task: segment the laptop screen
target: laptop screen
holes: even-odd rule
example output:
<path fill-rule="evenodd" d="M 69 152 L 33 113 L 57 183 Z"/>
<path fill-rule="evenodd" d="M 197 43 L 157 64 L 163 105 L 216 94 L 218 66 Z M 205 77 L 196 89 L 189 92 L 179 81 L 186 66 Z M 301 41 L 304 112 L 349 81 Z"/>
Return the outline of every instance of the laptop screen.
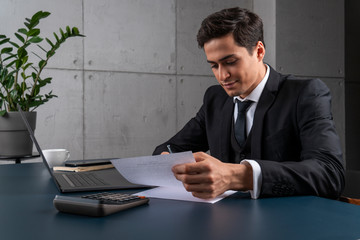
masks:
<path fill-rule="evenodd" d="M 42 157 L 43 161 L 43 162 L 51 175 L 51 176 L 55 183 L 58 189 L 60 190 L 60 187 L 57 181 L 56 181 L 52 171 L 46 160 L 45 156 L 44 156 L 39 144 L 38 143 L 36 139 L 33 131 L 27 119 L 26 118 L 24 113 L 19 105 L 18 106 L 18 110 L 24 122 L 29 133 L 31 139 L 35 145 L 36 148 L 41 157 Z"/>

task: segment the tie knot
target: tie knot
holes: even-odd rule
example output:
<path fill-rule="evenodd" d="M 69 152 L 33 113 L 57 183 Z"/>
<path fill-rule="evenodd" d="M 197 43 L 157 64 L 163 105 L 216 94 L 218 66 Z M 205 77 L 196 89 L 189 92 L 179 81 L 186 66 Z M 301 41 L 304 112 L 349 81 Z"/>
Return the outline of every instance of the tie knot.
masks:
<path fill-rule="evenodd" d="M 246 112 L 249 108 L 253 102 L 253 101 L 248 100 L 244 101 L 243 102 L 237 99 L 236 100 L 236 101 L 238 105 L 238 110 L 239 114 L 241 112 Z"/>

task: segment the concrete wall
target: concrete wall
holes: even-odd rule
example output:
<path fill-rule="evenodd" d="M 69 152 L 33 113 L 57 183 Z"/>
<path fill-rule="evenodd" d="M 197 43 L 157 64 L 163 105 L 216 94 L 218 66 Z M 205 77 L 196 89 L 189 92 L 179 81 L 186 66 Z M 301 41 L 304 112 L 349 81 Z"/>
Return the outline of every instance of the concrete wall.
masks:
<path fill-rule="evenodd" d="M 335 119 L 344 144 L 344 104 L 343 73 L 344 63 L 342 35 L 343 29 L 342 1 L 317 1 L 255 0 L 66 0 L 59 1 L 49 0 L 2 0 L 0 11 L 0 22 L 7 22 L 0 27 L 0 32 L 9 35 L 22 26 L 24 17 L 29 17 L 39 9 L 50 11 L 52 15 L 42 23 L 43 35 L 51 37 L 52 32 L 67 25 L 79 27 L 80 31 L 86 35 L 85 39 L 75 38 L 69 40 L 52 60 L 45 74 L 53 77 L 53 83 L 50 87 L 59 97 L 38 109 L 38 121 L 36 134 L 43 148 L 68 148 L 71 152 L 71 158 L 125 157 L 151 154 L 155 146 L 169 138 L 184 125 L 186 121 L 194 115 L 200 106 L 205 89 L 216 82 L 206 61 L 204 53 L 197 47 L 196 34 L 202 19 L 211 13 L 224 8 L 238 6 L 254 10 L 264 19 L 267 52 L 265 61 L 282 72 L 295 74 L 300 76 L 321 77 L 329 86 L 336 100 L 334 104 Z"/>

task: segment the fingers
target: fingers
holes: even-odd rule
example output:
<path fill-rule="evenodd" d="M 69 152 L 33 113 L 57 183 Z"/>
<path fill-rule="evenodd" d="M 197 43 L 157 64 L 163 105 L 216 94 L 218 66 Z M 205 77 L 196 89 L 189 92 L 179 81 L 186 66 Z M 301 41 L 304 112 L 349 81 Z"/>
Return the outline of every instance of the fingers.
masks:
<path fill-rule="evenodd" d="M 196 163 L 192 163 L 182 164 L 176 165 L 172 167 L 172 170 L 174 174 L 196 174 L 204 172 L 208 172 L 210 170 L 208 165 L 200 162 L 201 163 L 197 162 Z"/>
<path fill-rule="evenodd" d="M 185 184 L 198 184 L 205 183 L 210 184 L 214 182 L 213 177 L 212 179 L 211 175 L 204 173 L 199 174 L 193 173 L 195 174 L 174 174 L 175 178 Z"/>
<path fill-rule="evenodd" d="M 169 152 L 163 152 L 159 155 L 164 155 L 169 154 Z"/>
<path fill-rule="evenodd" d="M 208 199 L 213 198 L 223 193 L 227 189 L 222 178 L 221 172 L 222 164 L 218 159 L 214 158 L 207 154 L 203 152 L 198 152 L 193 154 L 194 158 L 196 162 L 192 163 L 182 164 L 173 166 L 172 170 L 176 179 L 182 182 L 184 186 L 187 191 L 192 193 L 193 196 L 204 199 Z"/>
<path fill-rule="evenodd" d="M 175 165 L 172 169 L 173 172 L 179 174 L 192 174 L 196 173 L 209 172 L 211 169 L 211 162 L 218 161 L 218 160 L 203 152 L 195 152 L 197 153 L 193 153 L 194 158 L 196 162 L 194 163 Z"/>
<path fill-rule="evenodd" d="M 203 152 L 195 152 L 197 153 L 193 153 L 194 158 L 196 162 L 200 162 L 213 157 L 211 157 L 211 156 Z"/>
<path fill-rule="evenodd" d="M 212 192 L 192 192 L 192 195 L 195 197 L 203 199 L 212 199 L 218 196 L 219 195 L 223 194 L 222 193 L 220 194 L 216 194 Z"/>
<path fill-rule="evenodd" d="M 189 192 L 191 192 L 194 197 L 205 199 L 211 199 L 216 197 L 222 194 L 225 191 L 219 191 L 219 189 L 215 189 L 213 185 L 203 184 L 184 184 L 185 189 Z"/>

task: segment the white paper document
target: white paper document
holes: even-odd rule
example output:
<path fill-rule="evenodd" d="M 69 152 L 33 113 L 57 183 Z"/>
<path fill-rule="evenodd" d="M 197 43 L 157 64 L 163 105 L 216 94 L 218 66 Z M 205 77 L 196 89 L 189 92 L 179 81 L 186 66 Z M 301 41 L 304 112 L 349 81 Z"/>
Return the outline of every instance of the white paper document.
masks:
<path fill-rule="evenodd" d="M 121 174 L 129 181 L 135 184 L 154 186 L 159 186 L 159 187 L 144 191 L 136 194 L 149 197 L 170 199 L 210 203 L 214 203 L 234 193 L 236 191 L 228 191 L 216 198 L 208 200 L 204 200 L 199 198 L 193 197 L 191 193 L 187 192 L 180 181 L 175 178 L 171 170 L 172 167 L 178 164 L 190 163 L 195 162 L 193 155 L 190 151 L 179 153 L 152 156 L 148 156 L 131 158 L 121 159 L 115 159 L 111 160 L 112 163 Z"/>

